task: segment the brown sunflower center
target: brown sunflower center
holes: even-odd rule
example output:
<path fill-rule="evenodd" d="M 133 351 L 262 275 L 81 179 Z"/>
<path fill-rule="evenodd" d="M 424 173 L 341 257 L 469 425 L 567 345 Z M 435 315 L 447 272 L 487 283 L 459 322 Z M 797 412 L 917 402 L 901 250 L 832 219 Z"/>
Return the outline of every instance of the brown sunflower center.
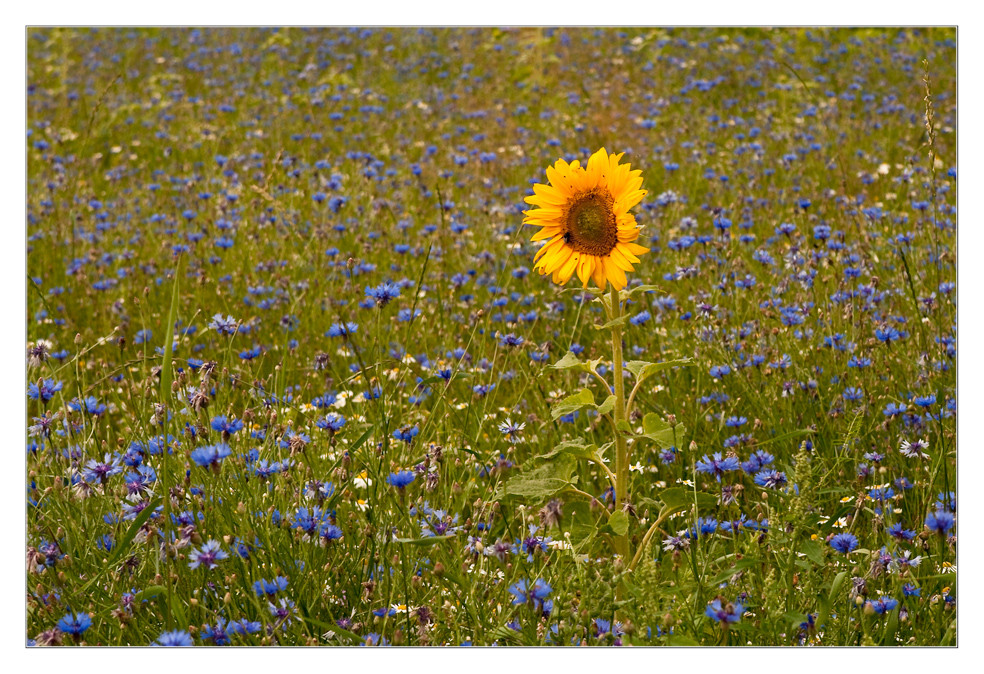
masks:
<path fill-rule="evenodd" d="M 574 250 L 586 254 L 601 256 L 608 255 L 617 243 L 617 227 L 613 208 L 613 200 L 607 192 L 595 190 L 576 197 L 568 207 L 566 218 L 566 228 L 565 239 Z"/>

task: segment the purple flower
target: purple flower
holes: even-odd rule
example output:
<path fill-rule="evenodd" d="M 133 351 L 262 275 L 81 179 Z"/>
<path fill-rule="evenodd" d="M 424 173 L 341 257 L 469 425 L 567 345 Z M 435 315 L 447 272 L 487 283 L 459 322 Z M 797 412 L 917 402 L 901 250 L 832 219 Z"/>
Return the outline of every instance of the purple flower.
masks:
<path fill-rule="evenodd" d="M 193 549 L 189 555 L 189 566 L 192 570 L 202 566 L 209 570 L 217 568 L 218 566 L 217 562 L 227 558 L 228 554 L 222 550 L 219 542 L 215 540 L 209 540 L 198 549 Z"/>
<path fill-rule="evenodd" d="M 194 646 L 194 640 L 188 632 L 180 630 L 163 632 L 157 640 L 151 645 L 157 647 L 189 647 Z"/>
<path fill-rule="evenodd" d="M 832 537 L 829 542 L 832 547 L 840 553 L 847 554 L 858 547 L 858 539 L 853 534 L 847 533 L 842 533 Z"/>
<path fill-rule="evenodd" d="M 723 624 L 728 624 L 737 623 L 745 610 L 741 603 L 736 602 L 732 603 L 723 604 L 721 599 L 717 598 L 706 606 L 705 614 L 709 617 Z"/>
<path fill-rule="evenodd" d="M 720 452 L 713 453 L 713 458 L 709 458 L 706 454 L 702 457 L 702 460 L 697 462 L 696 467 L 697 471 L 712 474 L 716 477 L 717 481 L 721 482 L 721 476 L 726 472 L 737 470 L 740 465 L 738 458 L 733 456 L 722 457 Z"/>

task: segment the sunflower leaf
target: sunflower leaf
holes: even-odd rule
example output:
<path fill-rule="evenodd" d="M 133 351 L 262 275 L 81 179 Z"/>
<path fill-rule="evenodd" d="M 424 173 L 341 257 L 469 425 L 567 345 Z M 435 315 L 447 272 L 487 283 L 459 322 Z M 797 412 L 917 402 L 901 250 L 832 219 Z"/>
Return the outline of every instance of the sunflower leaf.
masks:
<path fill-rule="evenodd" d="M 659 498 L 664 505 L 664 509 L 668 509 L 672 512 L 678 512 L 686 509 L 695 504 L 697 505 L 698 509 L 707 509 L 714 508 L 717 504 L 717 497 L 709 493 L 694 491 L 680 487 L 672 487 L 660 491 Z"/>
<path fill-rule="evenodd" d="M 561 360 L 548 366 L 553 369 L 561 370 L 570 369 L 575 369 L 587 372 L 594 372 L 603 359 L 599 358 L 591 361 L 581 361 L 573 352 L 568 351 Z"/>
<path fill-rule="evenodd" d="M 564 454 L 578 458 L 596 460 L 598 450 L 597 446 L 593 444 L 585 445 L 577 441 L 566 441 L 559 444 L 547 453 L 535 457 L 536 460 L 547 460 Z"/>
<path fill-rule="evenodd" d="M 595 323 L 594 328 L 598 330 L 603 330 L 610 329 L 614 327 L 620 327 L 625 325 L 629 320 L 631 316 L 624 315 L 600 325 Z"/>
<path fill-rule="evenodd" d="M 517 475 L 509 479 L 501 489 L 500 497 L 514 496 L 531 500 L 541 500 L 554 495 L 577 482 L 578 476 L 572 474 L 575 469 L 575 461 L 562 457 L 558 460 L 549 462 L 528 473 Z"/>
<path fill-rule="evenodd" d="M 692 359 L 688 358 L 673 360 L 659 363 L 655 363 L 644 361 L 630 361 L 626 364 L 626 368 L 636 377 L 637 382 L 641 382 L 650 377 L 664 370 L 680 366 L 688 366 L 693 364 Z"/>
<path fill-rule="evenodd" d="M 668 448 L 676 445 L 677 441 L 682 439 L 686 433 L 686 427 L 679 423 L 675 426 L 670 427 L 669 423 L 654 413 L 647 413 L 643 419 L 643 433 L 638 436 L 647 438 L 655 442 L 662 448 Z"/>
<path fill-rule="evenodd" d="M 608 414 L 614 409 L 616 401 L 616 396 L 612 395 L 609 395 L 602 404 L 597 407 L 598 414 Z"/>
<path fill-rule="evenodd" d="M 606 526 L 603 527 L 599 530 L 604 533 L 610 533 L 617 536 L 624 536 L 628 531 L 630 522 L 627 514 L 623 511 L 619 510 L 611 514 Z"/>
<path fill-rule="evenodd" d="M 661 291 L 661 287 L 656 285 L 644 284 L 632 288 L 628 290 L 624 290 L 620 291 L 620 297 L 623 299 L 631 298 L 634 294 L 643 293 Z"/>
<path fill-rule="evenodd" d="M 554 405 L 551 411 L 552 418 L 555 420 L 561 417 L 586 407 L 595 405 L 594 398 L 590 390 L 585 388 L 563 399 Z"/>

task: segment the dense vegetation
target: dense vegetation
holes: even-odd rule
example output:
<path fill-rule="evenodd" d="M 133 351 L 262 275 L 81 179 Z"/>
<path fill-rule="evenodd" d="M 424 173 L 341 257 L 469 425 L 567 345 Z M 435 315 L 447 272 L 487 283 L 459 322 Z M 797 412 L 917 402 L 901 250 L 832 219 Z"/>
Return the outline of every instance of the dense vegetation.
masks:
<path fill-rule="evenodd" d="M 955 644 L 956 256 L 955 30 L 387 29 L 32 29 L 28 31 L 27 640 L 36 644 L 711 645 Z M 648 252 L 630 276 L 623 333 L 626 391 L 642 377 L 624 433 L 631 456 L 630 506 L 617 510 L 603 461 L 613 460 L 605 404 L 613 357 L 603 306 L 575 280 L 562 289 L 535 272 L 524 199 L 557 157 L 583 162 L 602 145 L 642 170 L 648 195 L 635 211 Z M 621 536 L 642 553 L 635 561 L 611 551 Z"/>

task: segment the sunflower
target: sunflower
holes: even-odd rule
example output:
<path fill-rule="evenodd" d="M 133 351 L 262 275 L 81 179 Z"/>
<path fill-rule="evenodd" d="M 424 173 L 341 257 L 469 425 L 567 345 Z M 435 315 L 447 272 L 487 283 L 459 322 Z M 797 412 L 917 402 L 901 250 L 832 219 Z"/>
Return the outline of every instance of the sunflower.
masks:
<path fill-rule="evenodd" d="M 526 197 L 525 201 L 539 208 L 524 212 L 524 223 L 541 227 L 531 241 L 549 240 L 535 255 L 534 267 L 542 275 L 551 274 L 554 283 L 565 284 L 576 273 L 585 288 L 592 278 L 599 289 L 605 290 L 609 281 L 619 291 L 627 284 L 626 273 L 634 270 L 633 264 L 640 262 L 637 256 L 650 250 L 635 243 L 640 231 L 635 219 L 629 210 L 641 201 L 647 192 L 639 189 L 642 183 L 641 170 L 630 171 L 630 164 L 619 165 L 623 154 L 609 155 L 603 147 L 590 157 L 585 168 L 576 160 L 569 164 L 561 158 L 545 170 L 550 185 L 534 184 L 534 196 Z"/>

